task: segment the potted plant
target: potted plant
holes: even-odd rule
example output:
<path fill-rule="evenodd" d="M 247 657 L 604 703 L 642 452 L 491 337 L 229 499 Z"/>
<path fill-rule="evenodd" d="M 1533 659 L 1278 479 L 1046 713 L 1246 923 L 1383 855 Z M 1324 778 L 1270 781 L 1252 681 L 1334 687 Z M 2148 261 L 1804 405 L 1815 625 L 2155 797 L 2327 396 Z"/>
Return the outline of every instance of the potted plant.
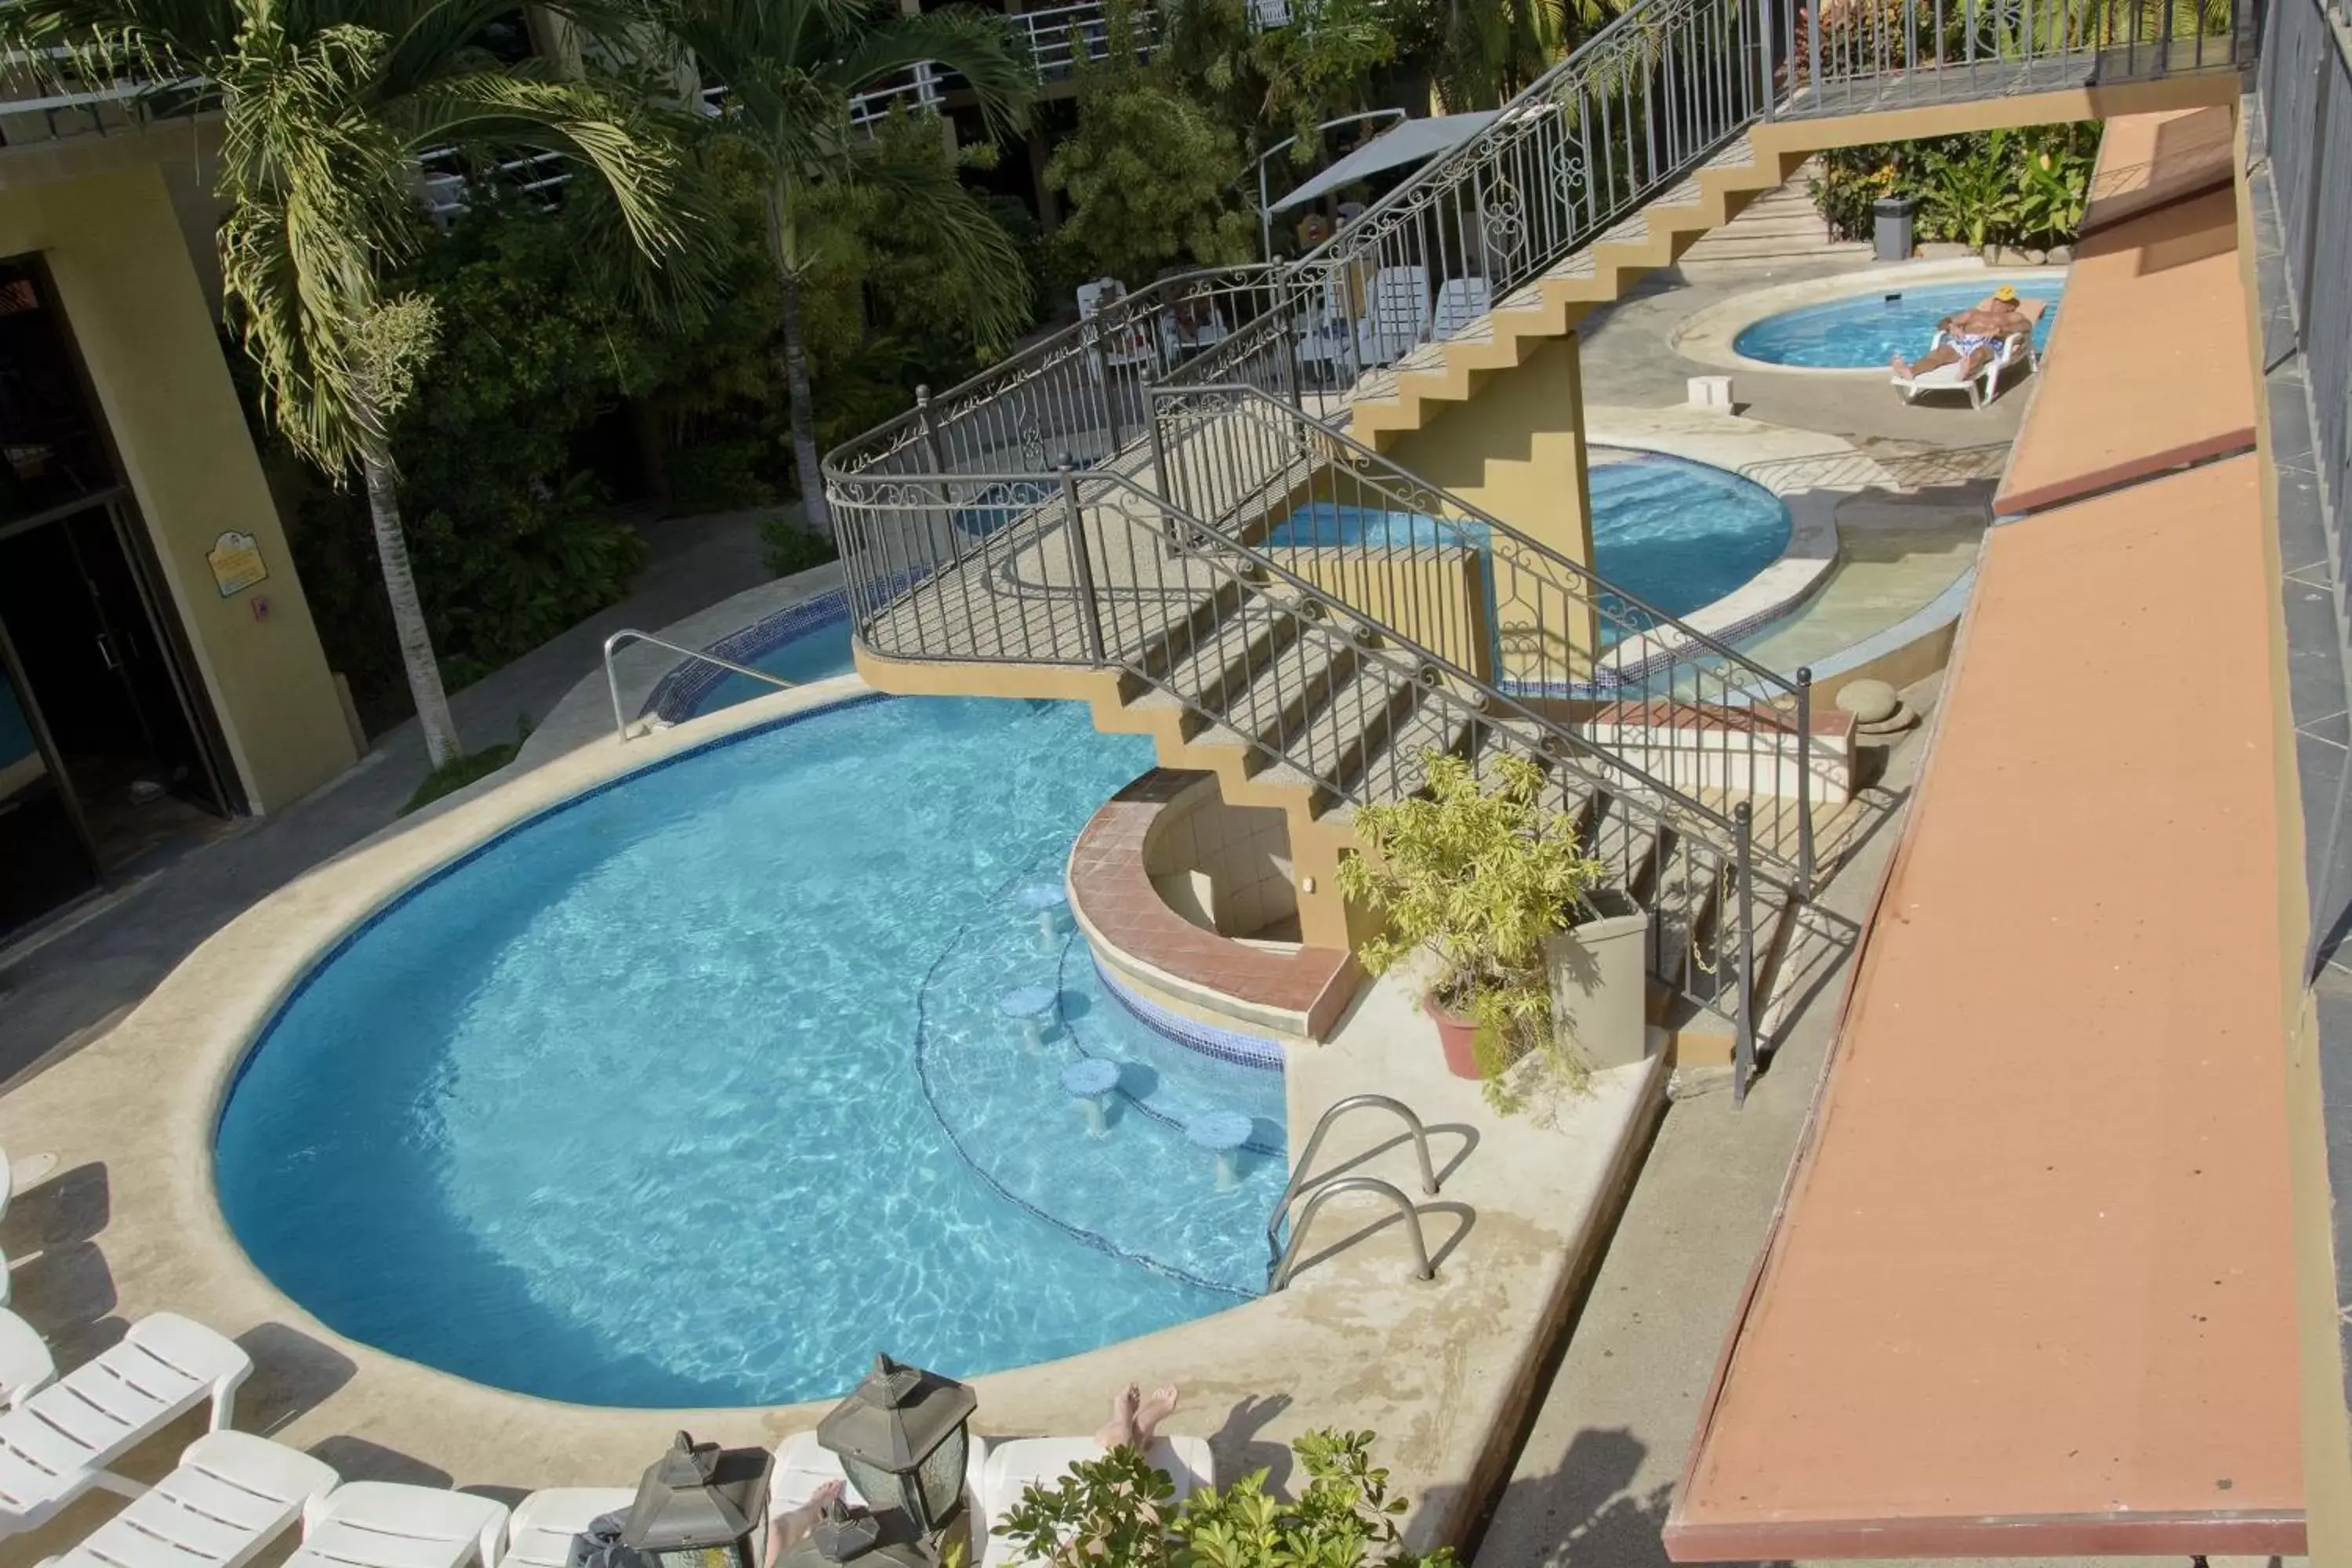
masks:
<path fill-rule="evenodd" d="M 1438 966 L 1423 1005 L 1435 1023 L 1449 1068 L 1458 1076 L 1489 1080 L 1537 1046 L 1550 1046 L 1550 996 L 1543 963 L 1543 940 L 1564 926 L 1603 875 L 1601 864 L 1582 853 L 1569 816 L 1542 811 L 1538 804 L 1546 775 L 1530 759 L 1506 756 L 1497 763 L 1496 787 L 1482 792 L 1472 766 L 1459 758 L 1432 752 L 1426 758 L 1427 795 L 1360 809 L 1355 819 L 1361 849 L 1339 865 L 1339 884 L 1345 895 L 1384 921 L 1383 933 L 1363 943 L 1359 957 L 1374 976 L 1416 952 L 1433 952 Z"/>

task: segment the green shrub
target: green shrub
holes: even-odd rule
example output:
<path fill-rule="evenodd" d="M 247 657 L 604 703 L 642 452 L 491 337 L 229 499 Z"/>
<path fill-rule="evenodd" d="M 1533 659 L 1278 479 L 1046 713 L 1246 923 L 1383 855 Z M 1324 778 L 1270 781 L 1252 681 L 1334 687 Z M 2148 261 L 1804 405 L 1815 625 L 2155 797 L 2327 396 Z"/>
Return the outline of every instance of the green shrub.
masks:
<path fill-rule="evenodd" d="M 772 504 L 777 500 L 776 488 L 761 474 L 772 465 L 771 443 L 756 439 L 715 440 L 705 445 L 672 448 L 666 460 L 668 498 L 666 510 L 673 516 L 745 510 Z"/>
<path fill-rule="evenodd" d="M 839 552 L 833 537 L 806 528 L 786 513 L 777 512 L 761 518 L 759 526 L 764 563 L 774 576 L 785 576 L 837 560 Z"/>
<path fill-rule="evenodd" d="M 1053 1485 L 1031 1486 L 994 1530 L 1027 1560 L 1055 1568 L 1447 1568 L 1455 1562 L 1450 1548 L 1424 1555 L 1404 1551 L 1398 1524 L 1408 1502 L 1389 1490 L 1389 1471 L 1371 1463 L 1372 1433 L 1307 1432 L 1292 1445 L 1309 1482 L 1299 1500 L 1287 1502 L 1267 1494 L 1263 1468 L 1223 1489 L 1203 1488 L 1175 1506 L 1171 1480 L 1130 1446 L 1115 1448 L 1097 1459 L 1078 1461 Z"/>
<path fill-rule="evenodd" d="M 1910 195 L 1920 200 L 1914 235 L 1921 241 L 2045 248 L 2072 243 L 2079 226 L 2098 146 L 2101 126 L 2094 121 L 1834 149 L 1821 155 L 1822 174 L 1810 181 L 1809 191 L 1835 238 L 1867 241 L 1874 231 L 1874 201 L 1885 195 Z"/>

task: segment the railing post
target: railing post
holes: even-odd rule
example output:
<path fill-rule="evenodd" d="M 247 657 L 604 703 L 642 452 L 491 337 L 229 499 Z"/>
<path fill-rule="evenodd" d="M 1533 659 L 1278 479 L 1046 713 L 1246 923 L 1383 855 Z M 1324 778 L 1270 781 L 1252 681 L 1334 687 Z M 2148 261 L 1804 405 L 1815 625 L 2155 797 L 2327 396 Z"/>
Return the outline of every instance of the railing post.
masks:
<path fill-rule="evenodd" d="M 1736 874 L 1737 879 L 1734 919 L 1738 942 L 1738 961 L 1735 972 L 1737 992 L 1734 1097 L 1735 1104 L 1743 1103 L 1754 1073 L 1756 1058 L 1751 878 L 1752 807 L 1742 801 L 1734 809 Z"/>
<path fill-rule="evenodd" d="M 1068 516 L 1066 529 L 1071 550 L 1074 584 L 1077 595 L 1087 651 L 1096 666 L 1106 663 L 1106 648 L 1095 584 L 1084 532 L 1083 513 L 1075 463 L 1066 458 L 1058 466 Z"/>
<path fill-rule="evenodd" d="M 1167 499 L 1174 494 L 1163 433 L 1156 404 L 1157 390 L 1148 367 L 1139 374 L 1143 416 L 1150 452 L 1153 479 L 1151 492 L 1155 498 Z M 1177 527 L 1171 512 L 1162 510 L 1159 522 L 1164 541 L 1164 554 L 1171 560 L 1180 553 Z"/>
<path fill-rule="evenodd" d="M 930 389 L 927 384 L 919 384 L 916 389 L 917 411 L 923 433 L 923 443 L 931 473 L 943 476 L 948 472 L 941 441 L 932 407 Z M 951 563 L 960 564 L 961 560 L 960 532 L 955 522 L 951 489 L 943 479 L 937 489 Z"/>
<path fill-rule="evenodd" d="M 1799 879 L 1801 897 L 1811 900 L 1813 889 L 1814 862 L 1814 835 L 1811 809 L 1811 763 L 1812 739 L 1811 721 L 1811 686 L 1812 673 L 1809 666 L 1800 666 L 1795 674 L 1798 778 L 1797 783 L 1797 803 L 1799 835 Z"/>
<path fill-rule="evenodd" d="M 2304 267 L 2295 280 L 2298 290 L 2295 337 L 2298 352 L 2307 353 L 2309 327 L 2317 265 L 2320 220 L 2325 183 L 2326 136 L 2337 51 L 2331 37 L 2323 37 L 2316 70 L 2311 138 L 2312 161 L 2307 178 Z"/>

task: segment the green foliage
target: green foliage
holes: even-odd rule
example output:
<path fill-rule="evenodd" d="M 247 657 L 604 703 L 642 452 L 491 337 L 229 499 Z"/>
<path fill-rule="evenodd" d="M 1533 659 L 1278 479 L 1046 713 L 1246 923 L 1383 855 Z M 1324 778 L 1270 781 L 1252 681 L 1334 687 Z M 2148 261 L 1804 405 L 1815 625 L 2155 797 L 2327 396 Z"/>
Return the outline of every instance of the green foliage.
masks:
<path fill-rule="evenodd" d="M 1263 29 L 1253 24 L 1248 0 L 1171 0 L 1158 12 L 1161 34 L 1153 58 L 1154 72 L 1163 84 L 1207 106 L 1223 123 L 1237 130 L 1249 158 L 1287 137 L 1298 138 L 1288 156 L 1302 167 L 1314 162 L 1320 147 L 1320 122 L 1367 109 L 1374 76 L 1400 54 L 1391 0 L 1293 0 L 1286 25 Z"/>
<path fill-rule="evenodd" d="M 771 573 L 779 577 L 790 575 L 838 559 L 838 548 L 832 535 L 813 531 L 783 513 L 774 513 L 761 518 L 759 526 L 763 562 Z"/>
<path fill-rule="evenodd" d="M 1267 1471 L 1258 1470 L 1224 1489 L 1204 1488 L 1172 1506 L 1173 1483 L 1133 1447 L 1113 1449 L 1098 1459 L 1080 1461 L 1053 1485 L 1032 1486 L 995 1529 L 1026 1560 L 1058 1568 L 1454 1568 L 1450 1548 L 1425 1556 L 1402 1550 L 1399 1524 L 1408 1502 L 1389 1489 L 1389 1471 L 1371 1461 L 1374 1433 L 1320 1430 L 1305 1434 L 1292 1445 L 1309 1482 L 1300 1499 L 1287 1502 L 1266 1492 Z"/>
<path fill-rule="evenodd" d="M 1489 1082 L 1532 1049 L 1549 1045 L 1549 994 L 1542 969 L 1542 941 L 1568 925 L 1578 902 L 1603 874 L 1600 862 L 1582 854 L 1570 817 L 1537 806 L 1545 775 L 1527 758 L 1505 758 L 1496 788 L 1483 793 L 1470 763 L 1433 752 L 1426 757 L 1428 795 L 1360 809 L 1355 821 L 1364 851 L 1341 860 L 1340 890 L 1385 921 L 1383 933 L 1363 944 L 1359 955 L 1368 972 L 1377 976 L 1416 952 L 1433 950 L 1441 965 L 1432 989 L 1450 1010 L 1475 1017 L 1481 1026 L 1480 1066 Z"/>
<path fill-rule="evenodd" d="M 519 724 L 517 741 L 500 743 L 455 758 L 432 769 L 396 814 L 403 816 L 495 773 L 512 762 L 530 732 L 528 723 Z"/>
<path fill-rule="evenodd" d="M 1249 260 L 1255 254 L 1257 226 L 1235 196 L 1245 168 L 1239 137 L 1213 109 L 1185 90 L 1170 71 L 1147 69 L 1135 63 L 1131 8 L 1115 0 L 1109 12 L 1110 44 L 1108 62 L 1082 72 L 1076 132 L 1055 151 L 1045 166 L 1045 183 L 1074 204 L 1052 241 L 1053 271 L 1063 284 L 1106 274 L 1139 287 L 1171 263 L 1210 266 Z"/>
<path fill-rule="evenodd" d="M 1811 181 L 1811 193 L 1834 236 L 1843 239 L 1868 239 L 1874 231 L 1872 203 L 1883 195 L 1913 195 L 1920 199 L 1914 230 L 1921 241 L 2045 248 L 2072 242 L 2079 226 L 2099 142 L 2100 126 L 2095 121 L 2050 125 L 1838 149 L 1822 155 L 1822 174 Z"/>

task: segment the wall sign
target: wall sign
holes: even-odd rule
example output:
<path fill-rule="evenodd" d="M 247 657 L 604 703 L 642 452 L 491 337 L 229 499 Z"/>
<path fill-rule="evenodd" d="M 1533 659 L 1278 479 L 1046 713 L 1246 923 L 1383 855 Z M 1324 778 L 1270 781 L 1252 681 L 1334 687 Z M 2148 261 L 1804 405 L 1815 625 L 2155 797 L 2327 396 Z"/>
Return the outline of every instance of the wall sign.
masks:
<path fill-rule="evenodd" d="M 231 531 L 221 532 L 205 556 L 221 597 L 229 597 L 268 578 L 268 572 L 254 535 Z"/>

